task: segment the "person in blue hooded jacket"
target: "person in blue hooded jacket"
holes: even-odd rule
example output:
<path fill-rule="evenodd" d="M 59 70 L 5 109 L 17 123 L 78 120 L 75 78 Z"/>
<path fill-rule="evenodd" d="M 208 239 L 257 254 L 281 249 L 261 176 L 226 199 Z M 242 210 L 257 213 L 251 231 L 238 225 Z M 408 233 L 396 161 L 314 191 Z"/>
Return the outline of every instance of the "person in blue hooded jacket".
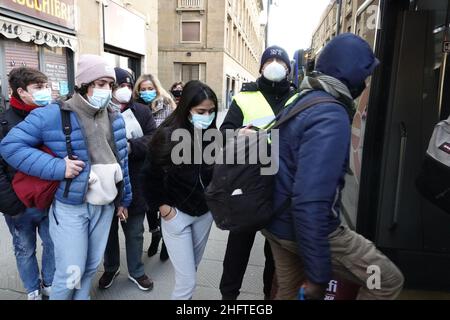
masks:
<path fill-rule="evenodd" d="M 89 300 L 91 284 L 105 251 L 108 236 L 115 210 L 121 220 L 126 220 L 132 196 L 128 167 L 128 156 L 125 123 L 120 113 L 114 111 L 109 105 L 112 93 L 111 89 L 116 79 L 114 70 L 103 57 L 93 55 L 81 55 L 78 62 L 75 93 L 72 98 L 60 106 L 55 104 L 33 110 L 22 122 L 13 128 L 1 142 L 0 147 L 1 156 L 10 165 L 17 170 L 45 180 L 61 181 L 50 210 L 50 235 L 54 243 L 55 263 L 56 267 L 50 300 Z M 74 157 L 68 158 L 67 131 L 63 132 L 61 109 L 69 112 L 72 131 L 70 137 Z M 43 145 L 47 146 L 56 156 L 45 153 L 39 149 Z"/>
<path fill-rule="evenodd" d="M 333 273 L 361 285 L 357 299 L 396 299 L 403 286 L 403 276 L 396 266 L 369 241 L 342 224 L 339 216 L 341 195 L 348 166 L 351 134 L 351 119 L 354 114 L 354 100 L 361 95 L 366 86 L 365 80 L 372 74 L 379 63 L 369 45 L 361 38 L 352 34 L 343 34 L 333 39 L 324 49 L 317 61 L 316 69 L 312 76 L 305 78 L 300 88 L 302 97 L 298 103 L 303 103 L 318 98 L 334 98 L 336 103 L 320 103 L 302 112 L 280 129 L 279 168 L 275 183 L 274 200 L 274 208 L 281 208 L 286 201 L 290 201 L 290 209 L 280 212 L 263 232 L 270 243 L 274 257 L 278 282 L 277 298 L 284 300 L 297 299 L 300 287 L 304 287 L 305 299 L 324 299 L 327 287 Z M 380 280 L 370 278 L 372 269 L 379 272 Z M 284 111 L 289 112 L 294 106 Z"/>

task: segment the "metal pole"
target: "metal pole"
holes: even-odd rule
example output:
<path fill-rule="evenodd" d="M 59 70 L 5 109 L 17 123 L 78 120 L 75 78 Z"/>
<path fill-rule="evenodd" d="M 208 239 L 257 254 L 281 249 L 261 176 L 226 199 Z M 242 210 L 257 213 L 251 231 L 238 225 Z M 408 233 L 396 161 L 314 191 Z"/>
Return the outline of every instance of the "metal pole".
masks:
<path fill-rule="evenodd" d="M 336 0 L 337 6 L 337 25 L 336 35 L 339 35 L 341 30 L 340 31 L 341 27 L 342 4 L 342 0 Z"/>
<path fill-rule="evenodd" d="M 269 27 L 270 12 L 270 8 L 272 4 L 273 0 L 267 0 L 267 18 L 265 34 L 265 48 L 269 47 L 268 46 L 268 43 Z"/>

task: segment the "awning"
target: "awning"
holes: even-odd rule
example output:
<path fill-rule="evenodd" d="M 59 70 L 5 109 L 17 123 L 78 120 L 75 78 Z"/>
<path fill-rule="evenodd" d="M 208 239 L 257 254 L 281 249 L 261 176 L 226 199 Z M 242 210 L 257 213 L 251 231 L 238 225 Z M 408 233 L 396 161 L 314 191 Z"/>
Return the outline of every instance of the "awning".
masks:
<path fill-rule="evenodd" d="M 18 39 L 24 42 L 32 42 L 38 45 L 41 45 L 45 44 L 51 47 L 65 47 L 70 49 L 75 52 L 78 50 L 78 41 L 76 37 L 65 34 L 55 31 L 11 19 L 1 16 L 0 19 L 0 34 L 9 39 Z"/>

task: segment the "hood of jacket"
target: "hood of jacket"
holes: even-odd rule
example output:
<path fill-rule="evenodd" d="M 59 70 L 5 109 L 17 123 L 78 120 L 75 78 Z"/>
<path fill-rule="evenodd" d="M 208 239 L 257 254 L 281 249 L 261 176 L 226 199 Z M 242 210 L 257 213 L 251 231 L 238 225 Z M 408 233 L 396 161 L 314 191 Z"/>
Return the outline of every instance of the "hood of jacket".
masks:
<path fill-rule="evenodd" d="M 348 87 L 351 92 L 355 92 L 364 85 L 366 79 L 373 74 L 374 70 L 380 63 L 369 44 L 363 39 L 355 34 L 345 33 L 334 38 L 323 50 L 319 56 L 316 65 L 316 71 L 320 72 L 338 79 L 344 83 Z"/>

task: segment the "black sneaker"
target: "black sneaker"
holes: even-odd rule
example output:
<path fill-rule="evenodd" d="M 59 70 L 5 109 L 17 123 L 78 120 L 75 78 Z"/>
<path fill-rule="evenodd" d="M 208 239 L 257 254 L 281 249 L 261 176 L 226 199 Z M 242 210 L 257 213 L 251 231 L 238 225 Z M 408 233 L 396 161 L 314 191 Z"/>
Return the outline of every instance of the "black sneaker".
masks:
<path fill-rule="evenodd" d="M 151 278 L 144 274 L 142 277 L 136 278 L 135 278 L 130 275 L 128 276 L 129 280 L 130 280 L 136 284 L 140 290 L 147 291 L 149 291 L 153 289 L 153 282 Z"/>
<path fill-rule="evenodd" d="M 119 274 L 120 273 L 120 269 L 119 269 L 115 272 L 104 272 L 102 276 L 99 280 L 99 288 L 102 289 L 107 289 L 112 286 L 113 283 L 115 279 Z"/>
<path fill-rule="evenodd" d="M 160 260 L 164 262 L 165 260 L 166 262 L 169 258 L 169 257 L 166 246 L 163 240 L 160 254 Z"/>
<path fill-rule="evenodd" d="M 159 244 L 162 236 L 161 233 L 161 231 L 157 231 L 157 232 L 152 233 L 152 236 L 151 243 L 148 250 L 148 257 L 152 257 L 153 256 L 157 253 Z"/>

